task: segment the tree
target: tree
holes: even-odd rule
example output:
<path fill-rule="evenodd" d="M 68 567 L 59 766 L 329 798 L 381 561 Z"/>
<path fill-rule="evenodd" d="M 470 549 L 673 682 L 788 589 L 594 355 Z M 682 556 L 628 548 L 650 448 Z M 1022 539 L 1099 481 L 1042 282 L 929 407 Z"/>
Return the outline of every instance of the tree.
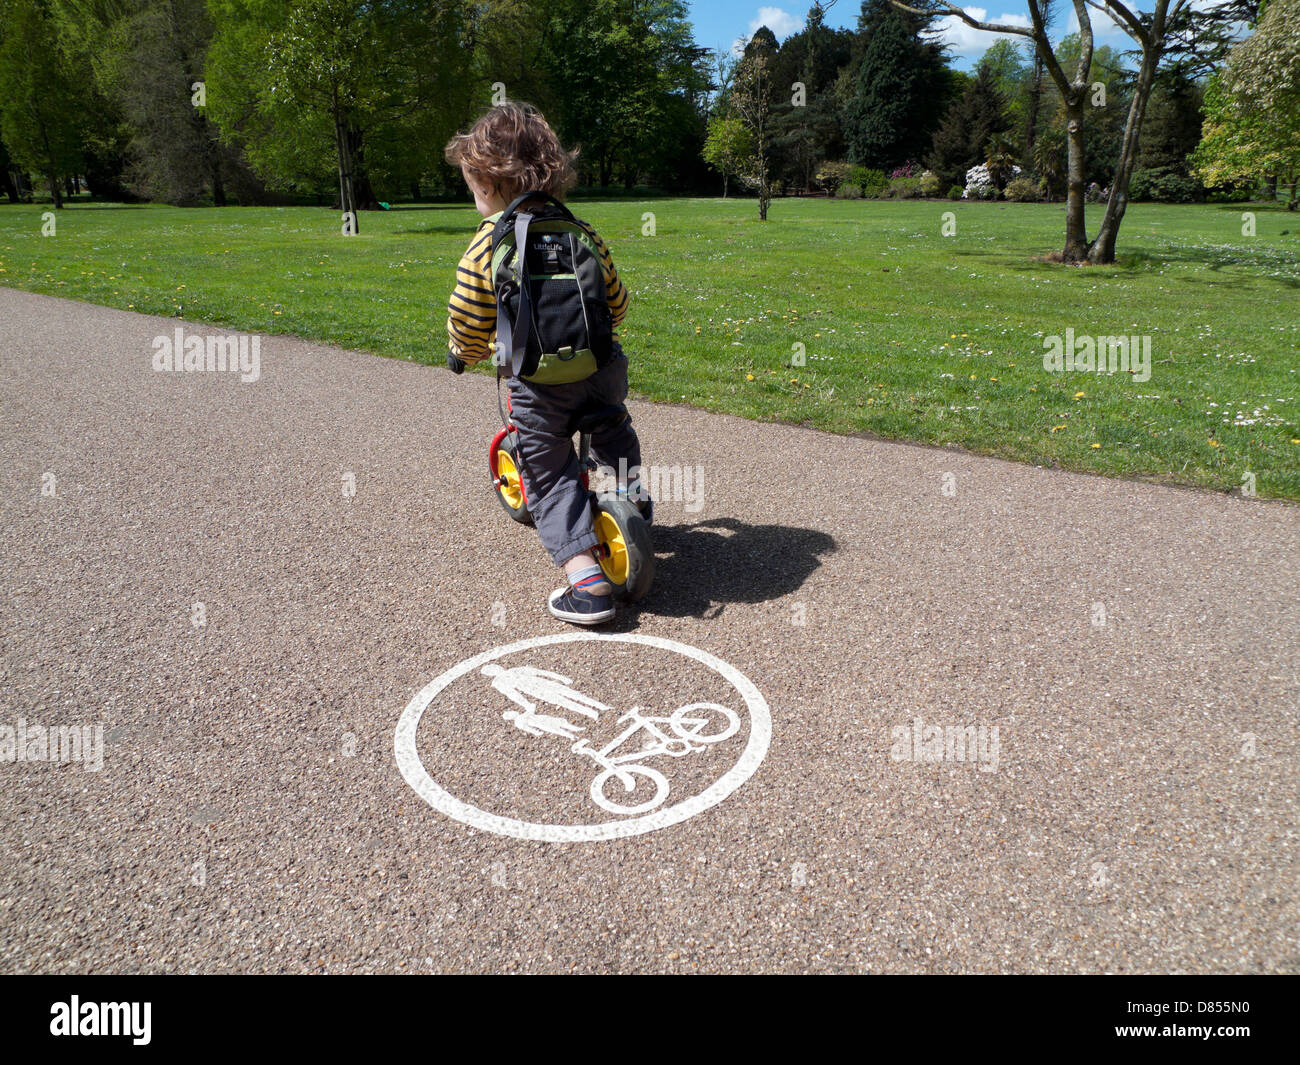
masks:
<path fill-rule="evenodd" d="M 65 50 L 75 54 L 110 108 L 112 121 L 87 141 L 88 166 L 119 151 L 130 158 L 133 182 L 153 198 L 180 205 L 198 204 L 210 192 L 214 205 L 223 206 L 228 172 L 241 168 L 237 154 L 222 146 L 216 126 L 208 120 L 200 90 L 212 28 L 205 0 L 108 0 L 49 0 Z"/>
<path fill-rule="evenodd" d="M 742 173 L 747 159 L 753 154 L 751 135 L 744 122 L 737 116 L 714 116 L 709 122 L 703 155 L 706 161 L 723 176 L 723 197 L 726 198 L 729 179 Z"/>
<path fill-rule="evenodd" d="M 439 157 L 443 143 L 467 109 L 471 85 L 462 6 L 454 0 L 295 0 L 211 0 L 215 31 L 208 62 L 208 105 L 226 140 L 244 143 L 253 168 L 277 187 L 321 189 L 333 171 L 341 209 L 356 223 L 358 210 L 378 207 L 377 188 L 404 189 Z"/>
<path fill-rule="evenodd" d="M 978 66 L 988 68 L 998 92 L 1008 104 L 1018 95 L 1028 71 L 1021 55 L 1013 43 L 1005 39 L 999 39 L 987 49 Z"/>
<path fill-rule="evenodd" d="M 1214 3 L 1192 4 L 1170 13 L 1168 21 L 1168 42 L 1166 53 L 1172 70 L 1193 80 L 1200 80 L 1216 73 L 1222 68 L 1230 50 L 1242 37 L 1246 27 L 1254 27 L 1267 0 L 1218 0 Z"/>
<path fill-rule="evenodd" d="M 1300 172 L 1300 0 L 1271 0 L 1259 21 L 1256 33 L 1230 51 L 1222 75 L 1210 79 L 1206 90 L 1203 138 L 1193 157 L 1195 173 L 1208 185 L 1235 183 L 1263 177 L 1288 178 L 1291 188 L 1288 209 L 1297 210 L 1297 176 Z"/>
<path fill-rule="evenodd" d="M 1095 45 L 1087 71 L 1084 113 L 1086 117 L 1081 136 L 1085 188 L 1095 184 L 1105 189 L 1110 186 L 1122 145 L 1125 120 L 1132 98 L 1133 73 L 1126 69 L 1121 54 L 1107 45 Z M 1040 132 L 1046 134 L 1061 130 L 1063 145 L 1068 141 L 1068 111 L 1058 93 L 1055 105 L 1044 108 Z M 1064 70 L 1074 69 L 1079 61 L 1082 45 L 1080 34 L 1067 34 L 1055 47 L 1056 58 Z"/>
<path fill-rule="evenodd" d="M 82 160 L 81 143 L 88 102 L 83 89 L 59 48 L 47 5 L 40 0 L 6 0 L 0 8 L 0 119 L 0 135 L 16 163 L 44 177 L 56 210 L 63 207 L 64 193 L 63 178 L 79 172 Z"/>
<path fill-rule="evenodd" d="M 655 0 L 651 3 L 628 0 L 562 0 L 553 6 L 544 62 L 554 85 L 557 109 L 552 118 L 563 139 L 581 146 L 580 165 L 591 168 L 599 185 L 609 185 L 619 170 L 626 186 L 632 187 L 641 171 L 675 149 L 684 131 L 701 140 L 704 130 L 682 131 L 685 112 L 673 99 L 679 95 L 702 100 L 708 87 L 708 51 L 695 46 L 682 0 Z"/>
<path fill-rule="evenodd" d="M 841 106 L 835 95 L 835 82 L 841 68 L 851 60 L 853 34 L 846 30 L 833 30 L 825 25 L 825 12 L 835 3 L 823 4 L 819 0 L 810 7 L 803 29 L 787 38 L 776 53 L 772 72 L 777 101 L 773 124 L 774 170 L 791 184 L 797 184 L 807 191 L 811 188 L 813 176 L 822 160 L 842 156 L 844 149 L 840 116 Z"/>
<path fill-rule="evenodd" d="M 867 39 L 856 78 L 855 92 L 843 116 L 849 160 L 883 170 L 920 158 L 928 144 L 937 120 L 934 113 L 945 91 L 943 45 L 924 39 L 933 15 L 913 10 L 913 18 L 891 7 L 889 0 L 865 0 L 859 26 Z"/>
<path fill-rule="evenodd" d="M 940 179 L 942 189 L 963 184 L 968 169 L 986 161 L 989 141 L 1011 127 L 1005 112 L 1005 101 L 997 87 L 992 66 L 981 62 L 976 78 L 971 81 L 960 99 L 952 104 L 935 135 L 931 152 L 926 161 L 927 165 Z"/>
<path fill-rule="evenodd" d="M 1062 98 L 1066 114 L 1067 166 L 1067 200 L 1065 244 L 1061 254 L 1065 262 L 1114 263 L 1116 242 L 1127 207 L 1129 183 L 1135 166 L 1145 111 L 1157 70 L 1169 39 L 1169 18 L 1186 8 L 1190 0 L 1155 0 L 1152 12 L 1136 14 L 1120 0 L 1072 0 L 1079 27 L 1079 54 L 1069 73 L 1053 51 L 1043 16 L 1042 0 L 1027 0 L 1031 27 L 988 23 L 947 0 L 916 0 L 924 7 L 914 7 L 900 0 L 891 0 L 900 9 L 933 18 L 941 13 L 951 14 L 976 29 L 1020 36 L 1030 39 Z M 1106 12 L 1137 45 L 1140 57 L 1118 155 L 1111 178 L 1110 195 L 1095 239 L 1088 241 L 1084 215 L 1086 155 L 1084 135 L 1094 43 L 1089 7 Z"/>
<path fill-rule="evenodd" d="M 1036 141 L 1039 132 L 1043 93 L 1047 87 L 1048 76 L 1044 62 L 1034 40 L 1030 40 L 1026 46 L 1031 60 L 1026 89 L 1025 126 L 1024 138 L 1026 157 L 1034 157 Z M 1056 18 L 1055 0 L 1040 0 L 1040 20 L 1042 24 L 1042 37 L 1050 39 L 1050 34 Z"/>
<path fill-rule="evenodd" d="M 12 172 L 12 161 L 3 140 L 0 140 L 0 188 L 9 198 L 11 203 L 16 203 L 20 201 L 21 195 L 19 191 Z M 3 127 L 3 119 L 0 119 L 0 127 Z"/>
<path fill-rule="evenodd" d="M 1152 93 L 1141 139 L 1137 167 L 1142 170 L 1157 170 L 1185 177 L 1190 174 L 1188 158 L 1200 142 L 1202 119 L 1202 91 L 1182 67 L 1168 71 L 1168 76 L 1158 81 Z"/>
<path fill-rule="evenodd" d="M 742 159 L 738 174 L 739 178 L 758 192 L 760 220 L 766 220 L 772 195 L 770 162 L 773 103 L 774 92 L 769 69 L 771 51 L 760 46 L 746 52 L 736 71 L 730 102 L 732 109 L 744 125 L 750 140 L 750 153 Z"/>

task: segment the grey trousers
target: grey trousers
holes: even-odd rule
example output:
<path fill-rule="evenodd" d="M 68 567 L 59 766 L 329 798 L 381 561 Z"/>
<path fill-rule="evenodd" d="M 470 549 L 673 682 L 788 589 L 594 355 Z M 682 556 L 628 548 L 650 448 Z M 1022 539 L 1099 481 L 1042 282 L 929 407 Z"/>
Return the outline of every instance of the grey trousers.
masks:
<path fill-rule="evenodd" d="M 598 544 L 593 528 L 589 496 L 582 486 L 577 455 L 573 445 L 573 427 L 577 416 L 587 409 L 624 403 L 628 390 L 628 361 L 617 344 L 613 360 L 584 381 L 561 385 L 539 385 L 513 377 L 509 382 L 512 418 L 518 428 L 517 437 L 527 502 L 543 545 L 557 566 Z M 641 465 L 640 443 L 628 417 L 620 426 L 600 430 L 592 435 L 592 454 L 599 464 L 618 470 L 621 458 L 629 469 Z"/>

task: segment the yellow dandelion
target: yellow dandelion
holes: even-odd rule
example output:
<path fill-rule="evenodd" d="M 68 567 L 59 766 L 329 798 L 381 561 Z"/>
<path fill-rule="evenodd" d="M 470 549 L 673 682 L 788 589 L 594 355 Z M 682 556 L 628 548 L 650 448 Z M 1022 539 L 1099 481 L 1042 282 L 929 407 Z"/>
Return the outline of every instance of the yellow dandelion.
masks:
<path fill-rule="evenodd" d="M 1102 445 L 1099 443 L 1093 443 L 1089 446 L 1093 449 L 1100 449 Z"/>
<path fill-rule="evenodd" d="M 1061 424 L 1052 427 L 1050 431 L 1053 433 L 1067 428 L 1067 425 Z"/>

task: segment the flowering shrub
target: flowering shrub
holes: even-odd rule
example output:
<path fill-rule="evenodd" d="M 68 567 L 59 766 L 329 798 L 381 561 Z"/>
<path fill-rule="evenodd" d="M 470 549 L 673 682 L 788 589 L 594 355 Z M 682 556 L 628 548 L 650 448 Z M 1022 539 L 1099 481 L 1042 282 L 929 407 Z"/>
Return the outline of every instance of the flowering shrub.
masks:
<path fill-rule="evenodd" d="M 999 198 L 999 191 L 986 164 L 981 164 L 969 169 L 966 174 L 966 187 L 963 193 L 963 199 L 993 200 Z M 1021 168 L 1017 166 L 1011 166 L 1011 178 L 1013 179 L 1021 173 Z"/>
<path fill-rule="evenodd" d="M 1023 174 L 1009 181 L 1004 191 L 1004 195 L 1007 200 L 1019 202 L 1039 202 L 1046 198 L 1045 183 L 1037 181 L 1033 177 Z"/>
<path fill-rule="evenodd" d="M 817 185 L 833 195 L 846 178 L 850 167 L 847 162 L 839 161 L 826 161 L 819 169 L 813 178 Z"/>
<path fill-rule="evenodd" d="M 922 196 L 929 198 L 936 198 L 940 195 L 941 189 L 941 182 L 939 176 L 930 170 L 925 170 L 920 176 L 920 185 Z"/>
<path fill-rule="evenodd" d="M 922 174 L 922 168 L 916 163 L 910 162 L 895 169 L 890 173 L 889 177 L 891 181 L 900 179 L 913 178 L 919 178 Z"/>
<path fill-rule="evenodd" d="M 921 178 L 901 177 L 892 179 L 884 194 L 884 198 L 897 199 L 920 199 L 923 195 Z"/>
<path fill-rule="evenodd" d="M 997 191 L 986 164 L 980 164 L 969 169 L 966 174 L 966 184 L 963 194 L 963 199 L 974 199 L 987 200 L 996 199 Z"/>

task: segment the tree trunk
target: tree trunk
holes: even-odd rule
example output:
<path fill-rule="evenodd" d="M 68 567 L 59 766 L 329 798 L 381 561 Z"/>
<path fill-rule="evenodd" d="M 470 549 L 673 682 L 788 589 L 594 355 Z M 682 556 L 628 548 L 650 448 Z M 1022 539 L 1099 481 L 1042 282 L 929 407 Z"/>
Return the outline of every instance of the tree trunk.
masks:
<path fill-rule="evenodd" d="M 1070 263 L 1083 262 L 1088 252 L 1085 216 L 1085 152 L 1083 130 L 1083 89 L 1079 88 L 1066 103 L 1068 156 L 1067 169 L 1067 199 L 1065 244 L 1062 254 L 1063 261 Z"/>
<path fill-rule="evenodd" d="M 337 100 L 337 91 L 334 93 L 334 119 L 340 192 L 339 209 L 342 214 L 350 217 L 353 234 L 359 234 L 359 221 L 357 214 L 349 147 L 344 122 L 339 112 Z"/>
<path fill-rule="evenodd" d="M 1125 129 L 1120 153 L 1113 176 L 1108 202 L 1097 236 L 1088 252 L 1087 262 L 1095 266 L 1114 263 L 1117 235 L 1127 207 L 1129 185 L 1139 150 L 1142 125 L 1160 55 L 1160 48 L 1157 44 L 1143 50 L 1143 56 Z"/>
<path fill-rule="evenodd" d="M 347 131 L 348 154 L 352 178 L 354 209 L 363 210 L 380 210 L 379 204 L 365 165 L 364 138 L 363 131 L 349 124 Z"/>
<path fill-rule="evenodd" d="M 2 188 L 5 193 L 8 197 L 11 203 L 19 203 L 19 192 L 13 178 L 12 172 L 6 167 L 0 171 L 0 179 L 3 183 Z"/>
<path fill-rule="evenodd" d="M 1031 157 L 1036 140 L 1037 126 L 1041 95 L 1043 90 L 1043 77 L 1044 73 L 1041 57 L 1035 52 L 1033 64 L 1033 72 L 1026 115 L 1026 156 Z"/>
<path fill-rule="evenodd" d="M 227 205 L 227 201 L 222 178 L 220 159 L 216 157 L 216 152 L 214 149 L 211 170 L 211 176 L 214 206 L 223 207 Z"/>

